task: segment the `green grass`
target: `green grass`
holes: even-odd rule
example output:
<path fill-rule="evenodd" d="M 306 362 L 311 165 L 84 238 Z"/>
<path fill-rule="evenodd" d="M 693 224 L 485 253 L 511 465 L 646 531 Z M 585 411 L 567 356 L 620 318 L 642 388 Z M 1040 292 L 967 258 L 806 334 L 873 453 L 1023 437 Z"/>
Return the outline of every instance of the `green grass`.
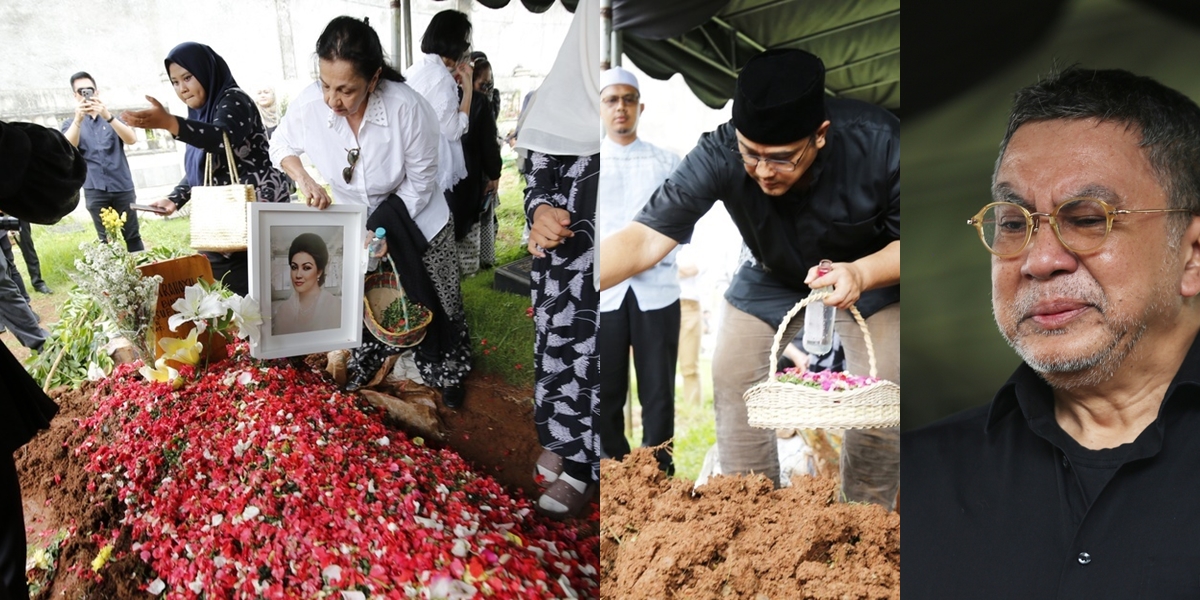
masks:
<path fill-rule="evenodd" d="M 473 365 L 476 370 L 500 376 L 511 384 L 531 388 L 534 380 L 533 356 L 534 338 L 533 319 L 527 316 L 527 309 L 532 305 L 529 297 L 492 289 L 494 271 L 485 271 L 462 281 L 462 292 L 472 344 Z"/>
<path fill-rule="evenodd" d="M 32 225 L 32 234 L 40 261 L 43 278 L 52 289 L 66 291 L 73 287 L 71 276 L 75 271 L 74 260 L 82 256 L 79 244 L 95 240 L 96 234 L 92 224 L 68 218 L 55 225 L 48 226 Z M 141 237 L 146 248 L 165 247 L 184 252 L 189 251 L 190 238 L 189 221 L 183 218 L 171 219 L 143 219 L 139 222 Z M 29 280 L 23 259 L 18 258 L 16 262 L 27 284 Z M 19 250 L 14 242 L 14 252 L 19 254 Z"/>
<path fill-rule="evenodd" d="M 512 385 L 533 386 L 533 323 L 525 311 L 530 305 L 530 297 L 491 290 L 494 271 L 485 271 L 462 281 L 464 304 L 472 340 L 473 363 L 477 370 L 499 376 Z M 68 292 L 73 286 L 74 259 L 81 256 L 80 244 L 97 239 L 91 223 L 68 218 L 53 226 L 34 225 L 32 231 L 42 267 L 43 278 L 55 292 Z M 524 183 L 510 159 L 504 165 L 501 182 L 500 206 L 497 212 L 500 226 L 496 247 L 498 264 L 502 265 L 526 256 L 527 252 L 521 238 L 524 224 L 523 197 Z M 190 253 L 190 223 L 188 217 L 169 219 L 142 219 L 139 227 L 146 249 L 165 248 Z M 35 295 L 35 309 L 47 319 L 47 324 L 56 320 L 68 294 L 57 293 L 50 297 Z M 29 279 L 23 260 L 19 257 L 16 261 L 28 285 Z"/>
<path fill-rule="evenodd" d="M 484 270 L 462 281 L 462 292 L 472 344 L 473 365 L 476 370 L 499 376 L 512 385 L 532 387 L 534 379 L 533 359 L 534 321 L 526 315 L 532 300 L 527 296 L 493 290 L 494 270 Z M 500 205 L 496 212 L 499 223 L 496 244 L 496 265 L 503 265 L 528 255 L 527 251 L 521 239 L 524 222 L 523 197 L 524 183 L 517 171 L 514 161 L 508 160 L 503 165 L 500 188 Z"/>
<path fill-rule="evenodd" d="M 700 365 L 700 375 L 702 390 L 702 399 L 699 405 L 684 402 L 682 396 L 682 379 L 678 377 L 675 392 L 675 431 L 674 460 L 676 469 L 675 476 L 695 481 L 701 469 L 707 451 L 716 442 L 711 367 L 711 359 L 701 356 Z M 633 405 L 633 436 L 628 439 L 632 448 L 640 445 L 642 433 L 640 418 L 640 406 L 636 394 L 636 382 L 634 382 Z"/>
<path fill-rule="evenodd" d="M 499 225 L 496 246 L 497 264 L 503 265 L 528 255 L 527 247 L 521 241 L 525 223 L 524 202 L 524 193 L 525 183 L 518 173 L 514 160 L 505 160 L 502 170 L 500 189 L 500 205 L 496 212 Z"/>

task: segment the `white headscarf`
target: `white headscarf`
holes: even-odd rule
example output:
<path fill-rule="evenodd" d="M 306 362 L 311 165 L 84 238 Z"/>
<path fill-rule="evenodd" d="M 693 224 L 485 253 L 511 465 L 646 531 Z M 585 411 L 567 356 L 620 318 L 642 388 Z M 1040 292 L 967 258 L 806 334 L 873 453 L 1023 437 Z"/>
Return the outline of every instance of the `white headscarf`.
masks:
<path fill-rule="evenodd" d="M 599 0 L 581 0 L 576 8 L 571 25 L 549 74 L 534 94 L 522 115 L 518 127 L 517 148 L 555 155 L 587 156 L 598 153 L 603 135 L 603 129 L 600 119 L 600 43 L 601 29 Z"/>

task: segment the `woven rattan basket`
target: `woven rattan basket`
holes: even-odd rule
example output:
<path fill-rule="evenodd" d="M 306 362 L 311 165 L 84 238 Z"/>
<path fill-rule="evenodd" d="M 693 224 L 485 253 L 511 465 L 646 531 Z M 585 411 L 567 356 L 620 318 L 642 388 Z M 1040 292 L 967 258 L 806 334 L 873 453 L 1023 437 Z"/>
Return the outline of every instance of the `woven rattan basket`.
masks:
<path fill-rule="evenodd" d="M 391 266 L 391 272 L 382 270 L 368 275 L 365 280 L 364 295 L 364 324 L 370 332 L 385 344 L 398 348 L 405 348 L 417 345 L 424 339 L 427 328 L 433 317 L 432 312 L 425 307 L 406 298 L 393 262 L 388 256 L 384 258 Z M 381 319 L 388 307 L 397 299 L 405 299 L 405 325 L 402 329 L 394 331 L 385 329 L 376 319 L 376 314 Z"/>
<path fill-rule="evenodd" d="M 849 391 L 829 392 L 797 384 L 778 382 L 777 377 L 777 358 L 789 321 L 808 304 L 824 298 L 828 293 L 813 293 L 790 310 L 784 318 L 774 338 L 770 355 L 770 367 L 768 380 L 749 389 L 744 395 L 747 406 L 749 425 L 756 427 L 774 429 L 807 429 L 818 428 L 843 429 L 894 427 L 900 424 L 900 390 L 898 385 L 889 381 L 882 381 Z M 864 334 L 869 360 L 869 375 L 875 377 L 877 373 L 875 353 L 867 325 L 858 310 L 852 306 L 850 311 Z"/>
<path fill-rule="evenodd" d="M 254 186 L 240 183 L 237 166 L 228 136 L 223 134 L 226 153 L 232 183 L 228 185 L 213 185 L 212 155 L 206 153 L 204 185 L 191 187 L 190 243 L 193 249 L 214 252 L 238 252 L 247 250 L 248 240 L 248 205 L 257 198 Z"/>

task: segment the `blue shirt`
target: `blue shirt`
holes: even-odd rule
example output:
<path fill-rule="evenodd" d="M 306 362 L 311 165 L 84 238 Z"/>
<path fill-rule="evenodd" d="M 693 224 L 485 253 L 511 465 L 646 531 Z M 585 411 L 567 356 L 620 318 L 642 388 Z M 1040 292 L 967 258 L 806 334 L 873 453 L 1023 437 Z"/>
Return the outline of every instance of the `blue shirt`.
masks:
<path fill-rule="evenodd" d="M 87 177 L 83 186 L 84 190 L 95 190 L 112 192 L 134 191 L 134 185 L 124 148 L 124 143 L 113 129 L 110 123 L 99 117 L 89 116 L 84 117 L 81 122 L 78 147 L 87 162 Z M 66 132 L 74 118 L 63 121 L 61 131 Z"/>

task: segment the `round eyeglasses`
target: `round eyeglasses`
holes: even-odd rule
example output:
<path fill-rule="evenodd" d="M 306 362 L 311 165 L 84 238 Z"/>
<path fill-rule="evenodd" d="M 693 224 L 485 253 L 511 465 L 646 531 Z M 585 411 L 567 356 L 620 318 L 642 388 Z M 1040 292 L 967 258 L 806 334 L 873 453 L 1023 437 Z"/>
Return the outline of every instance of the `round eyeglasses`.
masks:
<path fill-rule="evenodd" d="M 811 145 L 815 136 L 810 136 L 807 141 L 804 147 L 800 148 L 800 155 L 793 161 L 783 159 L 767 158 L 752 154 L 742 152 L 739 146 L 730 150 L 736 154 L 743 164 L 749 167 L 756 169 L 759 163 L 765 163 L 771 169 L 778 173 L 792 172 L 795 171 L 798 165 Z"/>
<path fill-rule="evenodd" d="M 1071 199 L 1058 205 L 1051 213 L 1031 213 L 1021 205 L 1009 202 L 994 202 L 987 205 L 966 223 L 975 227 L 985 247 L 994 255 L 1004 258 L 1015 256 L 1024 250 L 1039 227 L 1041 216 L 1048 219 L 1058 239 L 1067 249 L 1077 253 L 1093 252 L 1102 245 L 1111 230 L 1114 218 L 1119 215 L 1153 213 L 1192 212 L 1188 209 L 1116 209 L 1109 204 L 1099 199 L 1084 197 Z"/>

